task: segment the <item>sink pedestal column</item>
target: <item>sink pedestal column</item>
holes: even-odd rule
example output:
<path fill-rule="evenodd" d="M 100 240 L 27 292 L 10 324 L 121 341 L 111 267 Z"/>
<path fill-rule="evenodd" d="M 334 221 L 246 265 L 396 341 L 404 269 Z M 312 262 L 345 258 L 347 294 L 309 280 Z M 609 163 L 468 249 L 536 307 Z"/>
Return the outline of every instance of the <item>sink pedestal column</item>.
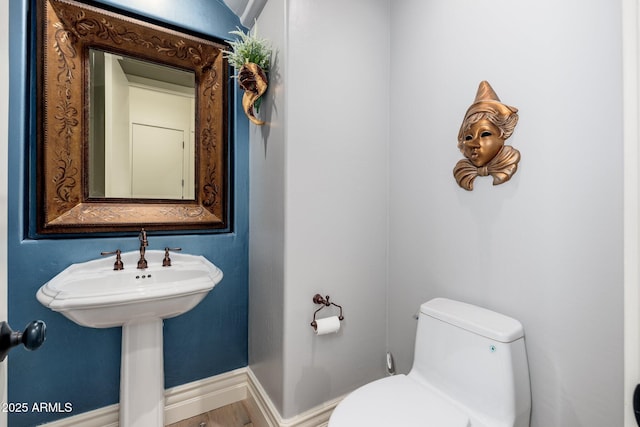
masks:
<path fill-rule="evenodd" d="M 120 427 L 164 427 L 164 388 L 162 319 L 152 319 L 126 324 L 122 327 L 121 369 L 120 398 Z"/>

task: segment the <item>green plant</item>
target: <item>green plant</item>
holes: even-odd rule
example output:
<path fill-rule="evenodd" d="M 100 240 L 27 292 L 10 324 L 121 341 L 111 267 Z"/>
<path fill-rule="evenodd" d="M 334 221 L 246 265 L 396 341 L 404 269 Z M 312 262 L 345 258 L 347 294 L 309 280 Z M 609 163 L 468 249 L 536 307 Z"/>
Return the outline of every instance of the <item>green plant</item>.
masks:
<path fill-rule="evenodd" d="M 257 35 L 257 25 L 254 25 L 253 31 L 243 32 L 238 26 L 236 31 L 232 31 L 228 33 L 237 36 L 236 40 L 228 42 L 233 50 L 224 50 L 223 53 L 228 60 L 230 64 L 238 70 L 246 63 L 256 63 L 265 73 L 269 71 L 270 62 L 272 50 L 267 40 L 258 38 Z"/>

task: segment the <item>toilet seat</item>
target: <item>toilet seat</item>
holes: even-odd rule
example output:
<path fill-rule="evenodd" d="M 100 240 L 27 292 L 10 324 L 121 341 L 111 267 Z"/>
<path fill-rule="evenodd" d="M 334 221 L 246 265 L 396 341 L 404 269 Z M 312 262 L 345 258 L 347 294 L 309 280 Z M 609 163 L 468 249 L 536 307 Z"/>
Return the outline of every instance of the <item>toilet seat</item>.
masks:
<path fill-rule="evenodd" d="M 357 389 L 346 397 L 336 408 L 330 418 L 328 427 L 390 427 L 416 426 L 435 427 L 470 427 L 469 417 L 461 410 L 429 388 L 404 375 L 396 375 L 375 381 Z"/>

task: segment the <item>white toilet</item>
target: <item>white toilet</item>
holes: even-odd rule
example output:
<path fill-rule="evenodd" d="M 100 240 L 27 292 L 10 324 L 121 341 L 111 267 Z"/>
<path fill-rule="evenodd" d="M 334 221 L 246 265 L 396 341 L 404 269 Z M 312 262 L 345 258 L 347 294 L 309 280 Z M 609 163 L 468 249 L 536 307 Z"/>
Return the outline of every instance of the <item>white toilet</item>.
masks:
<path fill-rule="evenodd" d="M 522 325 L 517 320 L 477 306 L 442 298 L 436 298 L 421 305 L 415 345 L 414 364 L 408 375 L 389 376 L 361 387 L 350 394 L 336 407 L 329 421 L 328 427 L 393 427 L 416 426 L 443 427 L 528 427 L 530 422 L 531 398 L 528 366 Z"/>

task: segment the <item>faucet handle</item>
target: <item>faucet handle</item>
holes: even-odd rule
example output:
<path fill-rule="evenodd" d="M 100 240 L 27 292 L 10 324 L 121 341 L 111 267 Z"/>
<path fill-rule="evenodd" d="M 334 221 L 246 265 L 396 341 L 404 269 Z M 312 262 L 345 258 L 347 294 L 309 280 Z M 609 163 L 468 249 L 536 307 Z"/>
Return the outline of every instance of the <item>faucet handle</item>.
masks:
<path fill-rule="evenodd" d="M 138 237 L 141 243 L 141 247 L 145 247 L 148 246 L 148 242 L 147 233 L 144 228 L 141 228 L 141 230 Z"/>
<path fill-rule="evenodd" d="M 162 265 L 164 267 L 171 266 L 171 260 L 169 256 L 169 252 L 172 251 L 174 251 L 175 252 L 183 250 L 180 248 L 173 248 L 165 247 L 165 254 Z"/>
<path fill-rule="evenodd" d="M 121 256 L 121 251 L 120 249 L 116 249 L 116 251 L 106 252 L 101 252 L 102 257 L 103 256 L 115 254 L 116 256 L 116 260 L 114 264 L 114 270 L 123 270 L 124 268 L 123 261 L 122 263 Z"/>

